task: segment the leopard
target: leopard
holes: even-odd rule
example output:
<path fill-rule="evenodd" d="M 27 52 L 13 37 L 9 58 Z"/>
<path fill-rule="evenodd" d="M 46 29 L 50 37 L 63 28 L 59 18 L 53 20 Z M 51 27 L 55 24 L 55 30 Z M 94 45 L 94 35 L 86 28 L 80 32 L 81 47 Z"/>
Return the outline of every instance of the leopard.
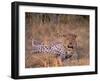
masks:
<path fill-rule="evenodd" d="M 42 53 L 46 54 L 45 53 L 49 54 L 53 54 L 58 58 L 59 57 L 62 61 L 67 60 L 71 60 L 69 61 L 73 60 L 77 60 L 78 61 L 79 60 L 77 50 L 78 46 L 77 39 L 77 35 L 72 33 L 70 33 L 66 35 L 62 35 L 63 39 L 64 37 L 63 41 L 55 40 L 51 41 L 48 45 L 46 44 L 42 41 L 34 40 L 32 41 L 33 49 L 32 49 L 35 54 L 37 53 L 44 54 Z M 64 40 L 64 44 L 63 42 Z"/>

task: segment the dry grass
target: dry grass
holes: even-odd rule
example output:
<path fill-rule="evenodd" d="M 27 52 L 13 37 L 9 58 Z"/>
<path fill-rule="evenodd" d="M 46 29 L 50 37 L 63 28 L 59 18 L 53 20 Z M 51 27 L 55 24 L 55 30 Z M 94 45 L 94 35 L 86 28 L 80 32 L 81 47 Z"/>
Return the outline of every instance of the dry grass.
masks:
<path fill-rule="evenodd" d="M 55 56 L 51 54 L 52 55 L 48 54 L 30 54 L 26 59 L 26 64 L 25 62 L 26 66 L 25 64 L 26 68 L 32 68 L 39 67 L 37 68 L 42 67 L 56 67 L 60 66 L 58 67 L 63 66 L 76 66 L 89 65 L 89 59 L 85 58 L 84 58 L 77 60 L 65 60 L 63 63 L 60 58 L 58 58 Z"/>
<path fill-rule="evenodd" d="M 27 68 L 36 67 L 55 67 L 62 66 L 62 64 L 61 60 L 53 55 L 47 54 L 33 54 L 29 55 L 26 59 L 26 66 Z"/>
<path fill-rule="evenodd" d="M 80 66 L 85 65 L 89 65 L 89 59 L 85 58 L 81 58 L 83 59 L 75 60 L 65 60 L 63 66 Z"/>

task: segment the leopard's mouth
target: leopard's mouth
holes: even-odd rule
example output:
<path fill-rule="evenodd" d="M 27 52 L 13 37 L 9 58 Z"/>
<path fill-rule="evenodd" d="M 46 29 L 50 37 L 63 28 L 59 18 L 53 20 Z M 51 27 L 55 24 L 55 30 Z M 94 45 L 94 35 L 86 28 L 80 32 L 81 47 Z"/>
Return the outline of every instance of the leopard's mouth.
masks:
<path fill-rule="evenodd" d="M 69 46 L 68 44 L 68 48 L 72 48 L 73 50 L 73 46 Z"/>

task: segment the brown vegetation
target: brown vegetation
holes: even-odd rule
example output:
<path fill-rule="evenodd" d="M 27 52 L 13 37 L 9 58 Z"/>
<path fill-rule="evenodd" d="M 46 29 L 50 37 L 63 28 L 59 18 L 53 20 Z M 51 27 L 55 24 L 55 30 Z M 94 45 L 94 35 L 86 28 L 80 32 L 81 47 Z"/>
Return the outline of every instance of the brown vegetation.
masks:
<path fill-rule="evenodd" d="M 54 55 L 46 54 L 33 54 L 29 55 L 26 59 L 26 66 L 27 68 L 30 67 L 28 68 L 33 67 L 53 67 L 62 66 L 62 63 L 60 59 L 59 58 L 55 58 L 55 56 Z"/>

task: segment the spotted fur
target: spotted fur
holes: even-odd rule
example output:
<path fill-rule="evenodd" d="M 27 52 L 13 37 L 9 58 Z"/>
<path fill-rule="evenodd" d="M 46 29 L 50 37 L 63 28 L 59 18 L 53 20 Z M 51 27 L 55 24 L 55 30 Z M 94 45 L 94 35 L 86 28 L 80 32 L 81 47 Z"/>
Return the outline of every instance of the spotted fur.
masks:
<path fill-rule="evenodd" d="M 32 43 L 32 49 L 34 53 L 43 53 L 41 54 L 45 53 L 54 54 L 62 59 L 62 60 L 67 59 L 73 59 L 71 58 L 76 59 L 78 58 L 77 50 L 77 46 L 76 35 L 73 35 L 73 34 L 69 36 L 69 40 L 67 45 L 63 45 L 61 42 L 57 41 L 53 41 L 48 45 L 46 45 L 42 42 L 36 41 L 38 40 L 33 40 Z"/>

